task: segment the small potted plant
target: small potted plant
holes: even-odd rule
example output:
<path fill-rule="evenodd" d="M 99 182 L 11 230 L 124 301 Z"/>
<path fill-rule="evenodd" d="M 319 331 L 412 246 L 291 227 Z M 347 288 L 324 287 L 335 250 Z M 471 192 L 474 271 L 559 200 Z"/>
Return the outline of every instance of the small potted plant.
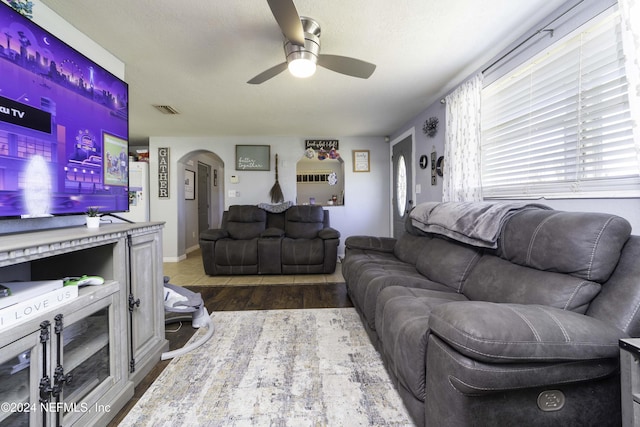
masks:
<path fill-rule="evenodd" d="M 99 228 L 100 222 L 99 208 L 97 207 L 88 207 L 87 211 L 86 212 L 86 222 L 87 228 Z"/>

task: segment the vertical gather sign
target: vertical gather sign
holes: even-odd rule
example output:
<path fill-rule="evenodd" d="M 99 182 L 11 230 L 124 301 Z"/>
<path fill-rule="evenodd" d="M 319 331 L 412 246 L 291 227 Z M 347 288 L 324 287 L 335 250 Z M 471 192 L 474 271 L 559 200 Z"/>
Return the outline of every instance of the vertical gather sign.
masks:
<path fill-rule="evenodd" d="M 169 198 L 169 147 L 159 147 L 158 150 L 158 188 L 159 190 L 158 197 L 165 199 Z"/>

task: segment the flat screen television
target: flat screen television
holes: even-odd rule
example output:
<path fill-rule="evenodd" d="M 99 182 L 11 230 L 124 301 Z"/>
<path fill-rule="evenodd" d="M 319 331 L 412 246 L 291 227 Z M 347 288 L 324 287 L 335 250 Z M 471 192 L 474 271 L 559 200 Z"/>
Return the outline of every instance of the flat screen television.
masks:
<path fill-rule="evenodd" d="M 0 217 L 35 217 L 83 213 L 90 207 L 97 207 L 103 213 L 123 212 L 129 210 L 128 193 L 128 85 L 124 82 L 27 18 L 0 1 Z"/>

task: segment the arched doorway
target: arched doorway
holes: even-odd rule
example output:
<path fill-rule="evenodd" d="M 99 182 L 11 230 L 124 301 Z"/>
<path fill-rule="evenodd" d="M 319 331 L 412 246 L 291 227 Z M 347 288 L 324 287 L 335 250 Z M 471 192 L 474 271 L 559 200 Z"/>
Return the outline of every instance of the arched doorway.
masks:
<path fill-rule="evenodd" d="M 182 178 L 179 182 L 185 183 L 183 192 L 179 190 L 181 201 L 178 205 L 180 222 L 180 226 L 184 228 L 181 233 L 184 237 L 185 254 L 199 248 L 199 233 L 208 228 L 216 228 L 220 226 L 224 205 L 224 191 L 223 187 L 224 163 L 218 155 L 206 150 L 196 150 L 186 154 L 177 161 Z"/>

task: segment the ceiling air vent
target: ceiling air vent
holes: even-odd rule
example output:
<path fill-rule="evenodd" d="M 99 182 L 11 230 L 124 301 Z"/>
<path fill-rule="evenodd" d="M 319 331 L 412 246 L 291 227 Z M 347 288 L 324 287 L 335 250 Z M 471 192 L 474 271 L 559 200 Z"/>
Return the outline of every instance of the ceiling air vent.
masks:
<path fill-rule="evenodd" d="M 154 109 L 155 108 L 163 114 L 176 115 L 180 113 L 177 110 L 170 106 L 166 105 L 154 105 Z"/>

